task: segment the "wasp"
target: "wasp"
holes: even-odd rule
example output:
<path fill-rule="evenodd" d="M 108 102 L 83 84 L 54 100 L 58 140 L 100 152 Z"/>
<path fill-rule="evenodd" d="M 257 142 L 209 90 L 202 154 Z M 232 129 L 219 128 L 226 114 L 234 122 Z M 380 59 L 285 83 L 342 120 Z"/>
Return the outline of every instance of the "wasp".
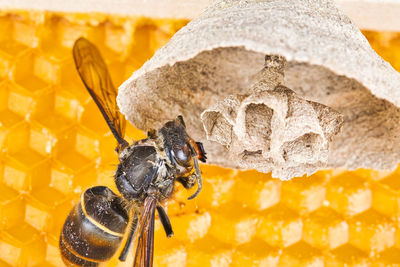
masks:
<path fill-rule="evenodd" d="M 153 262 L 155 209 L 157 211 L 167 237 L 173 236 L 173 232 L 169 218 L 161 203 L 170 197 L 173 192 L 175 182 L 179 182 L 187 189 L 194 187 L 197 182 L 197 190 L 189 199 L 196 197 L 202 189 L 202 179 L 198 161 L 206 162 L 206 154 L 201 142 L 196 142 L 188 135 L 182 116 L 167 122 L 158 131 L 150 130 L 146 139 L 140 140 L 130 145 L 124 138 L 126 121 L 119 111 L 116 101 L 117 92 L 113 84 L 105 63 L 96 47 L 86 39 L 80 38 L 74 43 L 73 54 L 76 68 L 86 88 L 100 110 L 118 144 L 116 148 L 119 158 L 119 163 L 114 178 L 115 183 L 120 195 L 115 194 L 112 190 L 104 186 L 97 186 L 87 189 L 81 194 L 79 202 L 73 207 L 64 224 L 60 235 L 59 246 L 64 264 L 71 266 L 97 266 L 101 263 L 109 260 L 120 247 L 124 238 L 125 242 L 119 257 L 120 261 L 125 261 L 135 236 L 137 245 L 133 266 L 152 266 Z"/>

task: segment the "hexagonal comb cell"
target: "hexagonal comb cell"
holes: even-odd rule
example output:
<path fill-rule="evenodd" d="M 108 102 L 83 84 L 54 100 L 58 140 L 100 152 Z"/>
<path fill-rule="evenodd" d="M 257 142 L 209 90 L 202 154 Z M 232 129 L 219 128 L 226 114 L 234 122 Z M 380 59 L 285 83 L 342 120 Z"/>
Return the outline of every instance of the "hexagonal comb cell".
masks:
<path fill-rule="evenodd" d="M 248 207 L 255 210 L 264 210 L 280 202 L 281 188 L 282 183 L 280 180 L 271 178 L 271 175 L 262 173 L 255 171 L 247 171 L 245 172 L 240 172 L 235 178 L 235 196 L 237 196 L 233 199 L 239 203 L 244 203 Z"/>
<path fill-rule="evenodd" d="M 45 60 L 40 56 L 38 51 L 30 51 L 18 58 L 15 64 L 13 77 L 16 83 L 22 87 L 30 91 L 37 91 L 46 88 L 49 84 L 50 77 L 54 71 L 53 68 L 49 62 Z"/>
<path fill-rule="evenodd" d="M 145 18 L 118 17 L 101 15 L 39 13 L 35 16 L 26 16 L 22 11 L 0 16 L 0 153 L 0 266 L 63 266 L 57 245 L 61 228 L 71 208 L 78 202 L 80 192 L 93 185 L 106 185 L 116 192 L 113 177 L 118 159 L 114 150 L 116 143 L 96 106 L 85 89 L 74 67 L 71 51 L 74 40 L 80 36 L 85 36 L 96 43 L 104 56 L 116 87 L 125 80 L 180 28 L 186 24 L 186 20 L 156 20 Z M 165 203 L 175 233 L 174 237 L 167 239 L 160 222 L 156 220 L 155 241 L 155 263 L 159 266 L 300 266 L 364 266 L 372 263 L 378 266 L 399 265 L 400 229 L 398 224 L 400 195 L 399 171 L 356 170 L 352 172 L 340 170 L 321 171 L 307 178 L 301 177 L 284 182 L 254 171 L 236 171 L 213 166 L 201 165 L 204 186 L 200 195 L 192 201 L 187 200 L 193 191 L 187 191 L 177 184 L 175 196 Z M 378 52 L 394 66 L 400 66 L 400 34 L 367 32 L 367 36 Z M 130 143 L 145 137 L 144 133 L 127 124 L 126 138 Z M 105 266 L 132 266 L 133 253 L 129 253 L 127 263 L 120 263 L 116 256 Z"/>
<path fill-rule="evenodd" d="M 367 266 L 370 261 L 368 257 L 367 253 L 364 252 L 350 245 L 347 244 L 340 247 L 330 251 L 329 255 L 326 258 L 326 262 L 327 266 Z"/>
<path fill-rule="evenodd" d="M 52 14 L 48 14 L 48 16 L 45 16 L 45 20 L 42 25 L 43 29 L 40 38 L 40 46 L 41 50 L 46 57 L 59 61 L 65 60 L 66 58 L 71 57 L 70 49 L 71 49 L 75 40 L 82 36 L 87 36 L 91 28 L 85 25 L 78 22 L 71 21 L 61 16 L 56 16 Z"/>
<path fill-rule="evenodd" d="M 230 244 L 239 245 L 244 244 L 250 242 L 255 235 L 257 231 L 258 219 L 256 215 L 245 209 L 239 207 L 233 206 L 229 206 L 221 210 L 219 214 L 214 214 L 212 218 L 212 222 L 210 230 L 210 234 L 221 242 L 225 242 Z M 224 232 L 224 235 L 221 235 L 221 232 Z"/>
<path fill-rule="evenodd" d="M 6 159 L 4 169 L 4 183 L 18 191 L 23 192 L 30 191 L 37 188 L 47 185 L 49 182 L 49 168 L 50 164 L 49 160 L 43 157 L 35 151 L 28 147 L 16 153 L 9 155 Z"/>
<path fill-rule="evenodd" d="M 234 253 L 232 260 L 233 266 L 277 266 L 279 261 L 279 257 L 282 251 L 276 247 L 272 247 L 263 241 L 258 239 L 256 239 L 251 242 L 238 246 Z"/>
<path fill-rule="evenodd" d="M 1 220 L 0 229 L 4 229 L 9 228 L 15 225 L 17 225 L 23 220 L 25 211 L 25 204 L 22 198 L 18 193 L 18 192 L 7 186 L 4 184 L 0 184 L 0 214 Z"/>
<path fill-rule="evenodd" d="M 299 242 L 283 250 L 283 252 L 280 258 L 279 266 L 324 266 L 324 259 L 321 251 L 311 246 L 304 242 Z"/>
<path fill-rule="evenodd" d="M 283 248 L 287 247 L 301 240 L 303 228 L 303 223 L 299 215 L 294 211 L 288 208 L 282 204 L 279 204 L 268 209 L 263 212 L 264 216 L 260 218 L 260 222 L 257 231 L 258 237 L 262 239 L 266 242 L 272 246 Z"/>
<path fill-rule="evenodd" d="M 348 216 L 352 216 L 362 212 L 370 208 L 372 204 L 372 194 L 367 181 L 360 177 L 350 172 L 346 172 L 331 179 L 327 188 L 327 199 L 330 203 L 331 207 L 340 213 Z"/>
<path fill-rule="evenodd" d="M 8 109 L 3 109 L 0 113 L 0 144 L 1 152 L 5 157 L 5 153 L 14 153 L 28 146 L 29 126 L 25 121 L 24 122 L 22 117 L 12 111 Z"/>
<path fill-rule="evenodd" d="M 325 185 L 326 179 L 324 173 L 317 173 L 309 177 L 304 177 L 294 178 L 290 181 L 282 184 L 282 201 L 287 204 L 287 206 L 300 211 L 302 214 L 306 214 L 315 210 L 322 206 L 326 196 L 326 189 Z"/>
<path fill-rule="evenodd" d="M 332 250 L 348 242 L 348 226 L 344 218 L 331 209 L 323 207 L 310 214 L 303 222 L 304 223 L 303 234 L 303 239 L 310 244 L 315 247 L 323 249 L 328 249 Z"/>
<path fill-rule="evenodd" d="M 25 23 L 22 18 L 22 17 L 17 14 L 9 14 L 3 15 L 0 19 L 0 29 L 3 34 L 0 40 L 0 50 L 9 55 L 13 57 L 17 56 L 28 49 L 28 46 L 33 47 L 36 45 L 37 38 L 35 35 L 36 28 L 27 21 Z"/>
<path fill-rule="evenodd" d="M 400 170 L 397 170 L 382 180 L 374 187 L 373 202 L 373 207 L 378 211 L 389 216 L 400 216 L 400 182 L 399 184 L 400 176 Z"/>
<path fill-rule="evenodd" d="M 49 109 L 52 109 L 54 105 L 54 95 L 53 91 L 51 87 L 46 87 L 41 90 L 34 91 L 14 83 L 9 83 L 8 107 L 14 112 L 29 121 L 35 118 L 45 115 Z"/>
<path fill-rule="evenodd" d="M 352 218 L 349 222 L 349 240 L 351 244 L 360 249 L 373 254 L 377 252 L 381 252 L 386 249 L 392 247 L 395 243 L 395 233 L 396 229 L 394 224 L 391 219 L 373 210 L 369 210 Z"/>

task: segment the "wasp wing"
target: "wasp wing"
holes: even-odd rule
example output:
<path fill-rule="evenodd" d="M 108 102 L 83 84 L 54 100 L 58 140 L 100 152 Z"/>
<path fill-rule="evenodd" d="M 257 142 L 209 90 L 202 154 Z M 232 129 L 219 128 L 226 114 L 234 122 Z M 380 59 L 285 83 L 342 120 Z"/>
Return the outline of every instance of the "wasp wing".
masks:
<path fill-rule="evenodd" d="M 153 266 L 154 239 L 154 228 L 155 212 L 157 201 L 154 197 L 148 196 L 145 200 L 144 204 L 144 208 L 142 216 L 139 227 L 135 257 L 133 267 L 149 267 Z"/>
<path fill-rule="evenodd" d="M 124 136 L 126 121 L 122 114 L 119 111 L 116 101 L 117 91 L 113 84 L 106 65 L 98 49 L 90 42 L 86 39 L 81 37 L 75 43 L 73 49 L 73 55 L 76 67 L 77 70 L 85 86 L 100 110 L 108 125 L 119 144 L 119 148 L 124 147 L 128 144 L 124 139 Z"/>

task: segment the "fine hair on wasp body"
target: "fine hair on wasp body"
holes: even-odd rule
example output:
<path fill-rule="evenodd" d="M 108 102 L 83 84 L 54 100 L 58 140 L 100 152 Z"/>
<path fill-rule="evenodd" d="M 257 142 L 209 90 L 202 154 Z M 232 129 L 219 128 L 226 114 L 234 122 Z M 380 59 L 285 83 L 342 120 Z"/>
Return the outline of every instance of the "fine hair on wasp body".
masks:
<path fill-rule="evenodd" d="M 153 260 L 155 210 L 168 237 L 174 235 L 168 216 L 160 203 L 171 196 L 176 181 L 180 183 L 186 188 L 191 188 L 197 183 L 197 190 L 189 199 L 196 197 L 202 189 L 202 181 L 198 160 L 206 162 L 206 154 L 202 144 L 193 140 L 187 133 L 185 124 L 182 116 L 178 116 L 173 120 L 167 122 L 158 130 L 149 130 L 147 138 L 136 142 L 131 145 L 124 139 L 125 119 L 119 111 L 116 101 L 117 91 L 113 85 L 105 63 L 96 47 L 86 39 L 80 38 L 74 43 L 73 54 L 76 68 L 85 86 L 100 110 L 118 144 L 116 150 L 119 156 L 119 162 L 114 178 L 120 196 L 105 186 L 97 186 L 87 189 L 81 194 L 80 201 L 76 204 L 67 217 L 60 235 L 59 246 L 64 264 L 71 266 L 97 266 L 101 263 L 109 260 L 121 246 L 124 236 L 126 240 L 119 256 L 120 261 L 125 261 L 136 235 L 136 249 L 133 266 L 152 266 Z"/>

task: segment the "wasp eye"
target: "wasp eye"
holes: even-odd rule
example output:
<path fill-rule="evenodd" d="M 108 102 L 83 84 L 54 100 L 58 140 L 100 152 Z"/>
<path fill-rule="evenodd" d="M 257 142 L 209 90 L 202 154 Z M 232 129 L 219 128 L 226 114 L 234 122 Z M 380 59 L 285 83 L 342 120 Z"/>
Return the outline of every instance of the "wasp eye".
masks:
<path fill-rule="evenodd" d="M 190 164 L 191 156 L 191 152 L 188 146 L 185 145 L 184 147 L 181 147 L 175 150 L 174 151 L 174 155 L 175 159 L 179 165 L 184 166 L 189 166 Z"/>

